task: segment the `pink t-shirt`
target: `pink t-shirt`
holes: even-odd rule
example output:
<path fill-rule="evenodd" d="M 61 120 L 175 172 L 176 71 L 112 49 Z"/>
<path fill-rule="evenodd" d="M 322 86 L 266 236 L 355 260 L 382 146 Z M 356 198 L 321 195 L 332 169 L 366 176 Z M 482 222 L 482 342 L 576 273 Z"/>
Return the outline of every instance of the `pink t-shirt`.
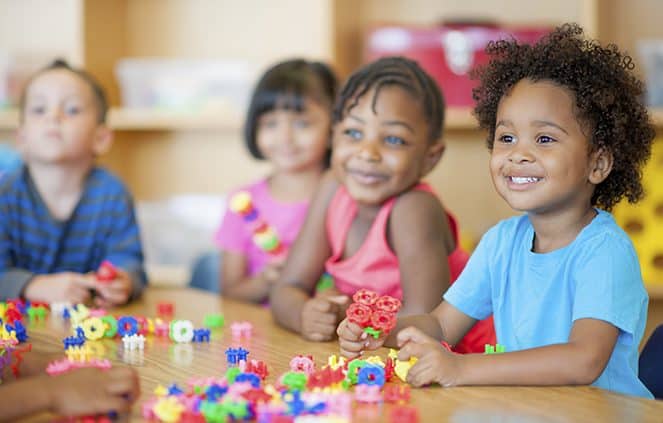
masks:
<path fill-rule="evenodd" d="M 333 254 L 325 263 L 325 271 L 333 276 L 337 290 L 347 295 L 351 295 L 361 288 L 365 288 L 383 295 L 389 295 L 402 300 L 401 276 L 398 259 L 386 241 L 388 220 L 397 198 L 393 197 L 385 202 L 379 211 L 363 243 L 354 255 L 346 259 L 342 259 L 347 235 L 356 215 L 358 207 L 354 200 L 342 185 L 336 192 L 330 204 L 326 219 L 327 233 Z M 448 221 L 456 241 L 457 248 L 448 257 L 451 280 L 455 280 L 462 270 L 468 258 L 468 254 L 459 247 L 457 224 L 454 217 L 447 212 Z M 434 193 L 428 184 L 420 183 L 412 189 Z"/>
<path fill-rule="evenodd" d="M 237 191 L 246 191 L 251 194 L 253 207 L 258 211 L 261 218 L 274 228 L 281 243 L 287 248 L 294 242 L 304 222 L 310 201 L 290 203 L 283 203 L 273 198 L 269 191 L 267 180 L 263 179 L 255 183 L 241 188 L 231 193 L 228 198 L 232 198 Z M 270 260 L 269 254 L 260 249 L 252 240 L 253 233 L 242 217 L 228 209 L 225 214 L 219 228 L 214 237 L 215 244 L 221 249 L 241 253 L 247 256 L 249 275 L 253 276 L 261 272 Z"/>

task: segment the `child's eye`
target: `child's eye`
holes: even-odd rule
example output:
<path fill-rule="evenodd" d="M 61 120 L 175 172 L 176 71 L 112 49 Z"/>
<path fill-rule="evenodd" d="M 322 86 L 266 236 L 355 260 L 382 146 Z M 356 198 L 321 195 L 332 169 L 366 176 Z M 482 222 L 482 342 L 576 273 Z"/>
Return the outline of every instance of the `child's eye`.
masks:
<path fill-rule="evenodd" d="M 546 144 L 551 143 L 556 141 L 556 140 L 548 136 L 543 135 L 538 138 L 537 141 L 540 144 Z"/>
<path fill-rule="evenodd" d="M 65 108 L 65 113 L 68 115 L 76 115 L 80 113 L 81 112 L 81 108 L 77 106 L 69 106 Z"/>
<path fill-rule="evenodd" d="M 405 140 L 399 137 L 395 136 L 386 136 L 384 140 L 386 144 L 394 146 L 401 146 L 406 144 Z"/>
<path fill-rule="evenodd" d="M 361 131 L 354 129 L 349 128 L 344 130 L 344 135 L 354 140 L 358 140 L 361 139 L 362 135 Z"/>
<path fill-rule="evenodd" d="M 43 106 L 31 106 L 30 108 L 29 106 L 28 112 L 31 114 L 40 115 L 45 113 L 45 107 Z"/>
<path fill-rule="evenodd" d="M 515 139 L 513 136 L 509 135 L 502 135 L 497 138 L 499 142 L 506 144 L 514 143 Z"/>
<path fill-rule="evenodd" d="M 273 128 L 277 127 L 278 123 L 276 119 L 261 119 L 259 122 L 259 126 L 263 128 Z"/>
<path fill-rule="evenodd" d="M 308 128 L 311 124 L 311 122 L 307 119 L 296 119 L 294 122 L 294 127 L 300 129 L 304 129 Z"/>

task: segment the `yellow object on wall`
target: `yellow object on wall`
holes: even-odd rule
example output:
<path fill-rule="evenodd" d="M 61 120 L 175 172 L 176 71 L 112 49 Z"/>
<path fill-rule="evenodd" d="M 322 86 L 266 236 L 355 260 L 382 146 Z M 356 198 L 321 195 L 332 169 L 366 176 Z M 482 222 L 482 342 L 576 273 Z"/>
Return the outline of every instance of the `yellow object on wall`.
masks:
<path fill-rule="evenodd" d="M 644 281 L 648 284 L 663 284 L 663 138 L 657 138 L 652 146 L 652 155 L 643 172 L 643 184 L 645 191 L 645 197 L 638 204 L 633 204 L 623 201 L 614 208 L 613 213 L 618 223 L 628 234 L 633 242 L 639 258 Z"/>

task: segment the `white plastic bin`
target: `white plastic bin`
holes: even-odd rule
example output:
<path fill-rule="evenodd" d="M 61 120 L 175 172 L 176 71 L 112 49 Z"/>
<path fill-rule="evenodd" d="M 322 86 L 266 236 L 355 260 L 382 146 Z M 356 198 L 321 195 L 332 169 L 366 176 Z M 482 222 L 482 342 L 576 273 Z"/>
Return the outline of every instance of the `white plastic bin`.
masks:
<path fill-rule="evenodd" d="M 130 108 L 157 108 L 187 111 L 236 109 L 245 110 L 255 76 L 255 70 L 248 62 L 236 60 L 211 60 L 139 58 L 121 59 L 117 64 L 115 71 L 120 87 L 123 106 Z"/>

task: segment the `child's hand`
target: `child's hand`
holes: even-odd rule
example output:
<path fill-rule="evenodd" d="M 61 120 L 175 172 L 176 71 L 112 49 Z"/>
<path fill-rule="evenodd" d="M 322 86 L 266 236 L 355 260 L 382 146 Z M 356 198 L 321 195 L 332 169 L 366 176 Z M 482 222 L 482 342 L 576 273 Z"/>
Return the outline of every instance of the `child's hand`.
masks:
<path fill-rule="evenodd" d="M 413 327 L 408 327 L 398 333 L 397 338 L 398 345 L 401 349 L 398 354 L 398 359 L 404 361 L 409 360 L 410 357 L 417 357 L 418 361 L 410 369 L 407 376 L 407 382 L 414 386 L 419 387 L 435 382 L 445 387 L 456 386 L 460 378 L 462 356 L 445 350 L 439 342 L 428 336 L 418 329 Z"/>
<path fill-rule="evenodd" d="M 47 388 L 50 394 L 50 411 L 60 415 L 69 416 L 95 415 L 115 411 L 119 413 L 127 412 L 132 404 L 138 397 L 140 392 L 137 374 L 133 369 L 126 367 L 116 367 L 105 371 L 94 368 L 87 368 L 75 370 L 65 374 L 48 378 L 48 384 Z"/>
<path fill-rule="evenodd" d="M 349 299 L 347 296 L 338 296 L 334 297 L 326 296 L 324 297 L 316 297 L 308 300 L 303 307 L 301 315 L 302 329 L 302 335 L 306 338 L 313 341 L 328 341 L 332 339 L 336 330 L 337 325 L 340 320 L 339 314 L 343 305 L 347 304 Z"/>
<path fill-rule="evenodd" d="M 125 304 L 129 299 L 131 295 L 133 287 L 132 281 L 129 274 L 125 271 L 120 269 L 116 269 L 117 275 L 111 282 L 103 282 L 95 280 L 95 288 L 98 294 L 97 298 L 95 298 L 95 304 L 100 307 L 107 307 Z"/>
<path fill-rule="evenodd" d="M 45 275 L 37 275 L 31 280 L 25 288 L 24 294 L 25 298 L 31 301 L 56 302 L 69 302 L 73 304 L 84 303 L 90 299 L 91 295 L 91 290 L 95 288 L 95 280 L 92 276 L 71 272 L 62 272 L 60 273 Z"/>
<path fill-rule="evenodd" d="M 339 325 L 337 331 L 342 356 L 343 355 L 350 359 L 355 358 L 362 354 L 364 350 L 374 350 L 382 346 L 386 338 L 384 335 L 376 339 L 364 332 L 363 328 L 355 323 L 351 322 L 346 318 Z"/>

